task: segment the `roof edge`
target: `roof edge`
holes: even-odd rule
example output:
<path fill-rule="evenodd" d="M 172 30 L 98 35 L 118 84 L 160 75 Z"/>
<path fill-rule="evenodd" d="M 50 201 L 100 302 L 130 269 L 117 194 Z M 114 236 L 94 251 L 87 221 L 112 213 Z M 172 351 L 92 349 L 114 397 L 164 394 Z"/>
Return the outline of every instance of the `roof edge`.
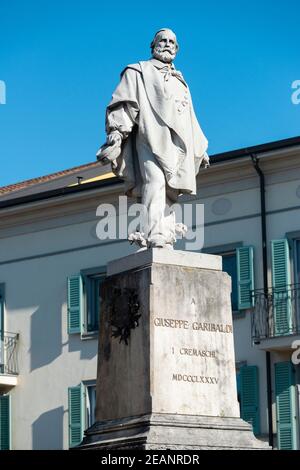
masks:
<path fill-rule="evenodd" d="M 116 185 L 122 183 L 121 178 L 113 177 L 106 180 L 96 181 L 84 184 L 79 184 L 75 186 L 69 186 L 46 191 L 10 199 L 3 201 L 0 200 L 0 210 L 6 208 L 38 201 L 50 199 L 88 190 L 96 189 L 101 187 Z"/>
<path fill-rule="evenodd" d="M 229 151 L 212 155 L 210 158 L 212 164 L 221 162 L 233 159 L 238 158 L 249 156 L 252 154 L 264 153 L 269 152 L 273 150 L 281 150 L 279 149 L 300 145 L 300 136 L 290 138 L 257 145 Z"/>
<path fill-rule="evenodd" d="M 103 180 L 84 184 L 79 184 L 75 186 L 60 188 L 46 191 L 35 194 L 13 198 L 5 201 L 0 202 L 0 209 L 11 207 L 19 205 L 38 201 L 66 195 L 81 191 L 85 191 L 118 184 L 123 181 L 119 178 L 115 177 L 107 180 Z M 234 159 L 248 157 L 252 154 L 259 154 L 290 147 L 300 145 L 300 136 L 295 137 L 258 145 L 235 150 L 221 153 L 210 156 L 211 165 L 227 161 Z"/>

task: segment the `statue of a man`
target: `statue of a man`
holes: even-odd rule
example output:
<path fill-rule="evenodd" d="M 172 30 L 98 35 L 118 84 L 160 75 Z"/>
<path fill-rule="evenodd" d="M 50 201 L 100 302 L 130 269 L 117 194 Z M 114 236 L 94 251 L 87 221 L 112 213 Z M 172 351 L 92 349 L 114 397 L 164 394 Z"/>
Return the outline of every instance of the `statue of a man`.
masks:
<path fill-rule="evenodd" d="M 189 89 L 181 73 L 175 69 L 173 61 L 179 48 L 175 34 L 169 29 L 161 29 L 156 33 L 151 45 L 152 56 L 150 60 L 129 65 L 123 70 L 120 81 L 107 108 L 106 117 L 107 143 L 97 152 L 97 158 L 104 163 L 111 160 L 113 172 L 125 180 L 126 194 L 138 198 L 148 213 L 147 227 L 142 227 L 143 234 L 138 234 L 136 240 L 139 244 L 149 247 L 172 247 L 175 240 L 175 215 L 166 211 L 170 204 L 176 201 L 180 194 L 196 194 L 196 176 L 201 165 L 206 167 L 210 164 L 207 154 L 207 140 L 202 132 L 195 115 Z M 130 239 L 135 239 L 133 234 Z"/>

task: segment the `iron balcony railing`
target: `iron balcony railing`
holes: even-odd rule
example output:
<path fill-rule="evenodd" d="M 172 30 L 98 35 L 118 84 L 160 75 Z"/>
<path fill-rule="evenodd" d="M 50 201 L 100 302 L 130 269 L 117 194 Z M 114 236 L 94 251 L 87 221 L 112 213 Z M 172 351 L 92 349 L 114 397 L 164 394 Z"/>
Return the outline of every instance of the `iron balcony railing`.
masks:
<path fill-rule="evenodd" d="M 254 313 L 252 317 L 252 337 L 254 342 L 266 338 L 271 338 L 281 336 L 292 335 L 300 333 L 300 284 L 286 285 L 281 287 L 271 288 L 266 292 L 262 289 L 253 291 L 252 294 L 254 297 Z"/>
<path fill-rule="evenodd" d="M 5 332 L 4 333 L 0 331 L 0 374 L 7 374 L 18 375 L 18 367 L 17 346 L 19 334 L 15 333 Z"/>

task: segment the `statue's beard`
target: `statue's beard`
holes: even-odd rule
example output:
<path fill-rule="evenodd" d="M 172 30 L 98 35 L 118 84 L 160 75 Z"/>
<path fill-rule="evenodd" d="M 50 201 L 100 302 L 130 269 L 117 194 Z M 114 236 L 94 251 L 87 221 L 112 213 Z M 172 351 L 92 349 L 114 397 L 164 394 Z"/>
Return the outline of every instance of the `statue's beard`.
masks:
<path fill-rule="evenodd" d="M 159 47 L 154 47 L 153 52 L 153 57 L 165 63 L 170 63 L 175 59 L 176 53 L 172 53 Z"/>

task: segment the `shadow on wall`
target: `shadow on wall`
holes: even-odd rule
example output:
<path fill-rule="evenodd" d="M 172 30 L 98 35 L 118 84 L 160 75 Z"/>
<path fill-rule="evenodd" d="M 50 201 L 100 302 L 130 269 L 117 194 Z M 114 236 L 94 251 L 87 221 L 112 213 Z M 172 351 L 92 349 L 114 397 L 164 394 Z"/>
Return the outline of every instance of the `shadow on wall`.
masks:
<path fill-rule="evenodd" d="M 49 289 L 45 289 L 40 296 L 38 309 L 31 315 L 30 322 L 30 367 L 32 371 L 51 363 L 61 355 L 63 347 L 62 340 L 62 307 L 65 296 L 65 290 L 64 286 L 60 286 L 60 289 L 54 293 Z"/>
<path fill-rule="evenodd" d="M 31 315 L 30 336 L 31 340 L 30 345 L 30 357 L 31 371 L 49 364 L 62 354 L 62 350 L 63 346 L 62 341 L 62 328 L 61 313 L 62 309 L 60 299 L 49 298 L 46 295 L 42 303 L 36 311 Z"/>
<path fill-rule="evenodd" d="M 98 350 L 98 336 L 96 335 L 93 339 L 86 341 L 84 341 L 84 348 L 83 345 L 83 341 L 80 336 L 79 334 L 71 334 L 73 335 L 69 335 L 68 348 L 68 352 L 71 353 L 76 351 L 80 351 L 80 359 L 83 360 L 90 360 L 94 358 L 97 354 Z"/>
<path fill-rule="evenodd" d="M 63 423 L 64 409 L 61 405 L 61 407 L 56 408 L 42 414 L 37 420 L 33 422 L 32 427 L 32 450 L 59 450 L 63 449 Z"/>

